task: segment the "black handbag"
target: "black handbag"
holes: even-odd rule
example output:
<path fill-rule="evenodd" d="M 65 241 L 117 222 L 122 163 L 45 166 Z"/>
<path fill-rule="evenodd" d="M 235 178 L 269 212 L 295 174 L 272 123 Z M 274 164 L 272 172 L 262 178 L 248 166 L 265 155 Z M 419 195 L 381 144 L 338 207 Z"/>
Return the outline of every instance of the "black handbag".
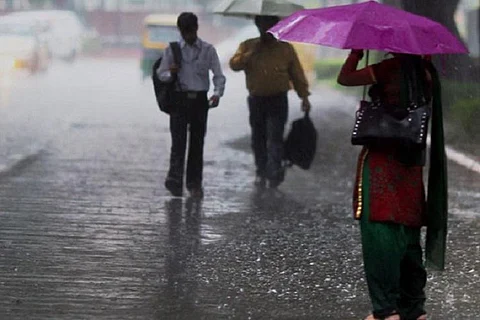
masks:
<path fill-rule="evenodd" d="M 403 79 L 401 85 L 401 92 L 403 102 L 398 105 L 390 105 L 383 102 L 381 92 L 384 90 L 377 84 L 372 86 L 369 93 L 373 99 L 370 103 L 364 99 L 360 102 L 360 106 L 356 114 L 356 119 L 351 138 L 352 145 L 365 145 L 370 146 L 375 145 L 382 146 L 393 145 L 404 148 L 421 150 L 425 148 L 428 131 L 428 126 L 431 110 L 430 104 L 426 98 L 423 88 L 424 84 L 421 73 L 423 69 L 402 65 L 402 71 Z"/>
<path fill-rule="evenodd" d="M 353 130 L 351 139 L 352 145 L 387 145 L 393 143 L 405 146 L 424 148 L 426 145 L 426 140 L 428 133 L 428 124 L 430 116 L 430 106 L 426 103 L 419 106 L 413 104 L 407 109 L 397 106 L 386 105 L 377 100 L 371 102 L 361 101 L 359 110 L 356 113 L 356 119 Z"/>

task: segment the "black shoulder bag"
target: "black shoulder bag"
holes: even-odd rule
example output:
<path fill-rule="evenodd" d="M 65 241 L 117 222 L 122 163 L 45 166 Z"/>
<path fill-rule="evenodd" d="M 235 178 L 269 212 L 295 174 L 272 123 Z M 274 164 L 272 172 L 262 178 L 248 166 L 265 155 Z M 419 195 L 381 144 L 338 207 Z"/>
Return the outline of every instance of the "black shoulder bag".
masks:
<path fill-rule="evenodd" d="M 408 93 L 407 101 L 403 101 L 400 106 L 394 106 L 385 104 L 379 99 L 373 99 L 369 101 L 362 100 L 359 109 L 356 113 L 356 119 L 351 138 L 352 145 L 377 145 L 377 146 L 394 144 L 412 149 L 424 149 L 426 145 L 426 140 L 428 132 L 428 126 L 431 110 L 430 106 L 425 97 L 423 89 L 424 85 L 422 76 L 420 72 L 419 68 L 413 68 L 413 72 L 407 71 L 407 66 L 402 66 L 402 73 L 404 76 L 402 80 L 402 93 L 406 89 Z"/>
<path fill-rule="evenodd" d="M 156 100 L 160 110 L 165 113 L 169 114 L 175 104 L 175 86 L 178 81 L 178 76 L 174 73 L 172 81 L 168 82 L 164 82 L 160 80 L 157 74 L 157 70 L 162 60 L 162 56 L 152 65 L 152 78 Z M 170 42 L 170 47 L 172 51 L 175 63 L 179 68 L 181 65 L 181 50 L 179 42 Z"/>

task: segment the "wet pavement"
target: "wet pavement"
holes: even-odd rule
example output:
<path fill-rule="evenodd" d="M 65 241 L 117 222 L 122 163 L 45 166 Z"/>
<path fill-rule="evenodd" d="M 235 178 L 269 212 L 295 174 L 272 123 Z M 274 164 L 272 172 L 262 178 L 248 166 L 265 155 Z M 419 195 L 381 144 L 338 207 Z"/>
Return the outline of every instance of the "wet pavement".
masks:
<path fill-rule="evenodd" d="M 150 83 L 142 83 L 136 60 L 126 59 L 107 60 L 83 59 L 73 65 L 57 64 L 45 75 L 19 78 L 1 109 L 3 129 L 14 139 L 21 133 L 38 149 L 25 160 L 0 176 L 0 319 L 339 319 L 361 319 L 370 310 L 363 274 L 358 226 L 351 218 L 351 190 L 358 149 L 348 144 L 355 100 L 325 86 L 314 89 L 312 117 L 319 132 L 318 151 L 314 165 L 308 172 L 292 167 L 278 193 L 253 188 L 253 160 L 249 148 L 247 114 L 243 74 L 228 73 L 227 91 L 220 107 L 211 111 L 205 150 L 205 196 L 203 200 L 171 197 L 163 187 L 168 161 L 169 138 L 167 117 L 160 113 L 155 105 Z M 450 163 L 450 229 L 446 272 L 429 272 L 427 309 L 434 320 L 476 320 L 480 311 L 480 183 L 477 174 Z M 298 97 L 290 96 L 290 120 L 300 117 Z"/>

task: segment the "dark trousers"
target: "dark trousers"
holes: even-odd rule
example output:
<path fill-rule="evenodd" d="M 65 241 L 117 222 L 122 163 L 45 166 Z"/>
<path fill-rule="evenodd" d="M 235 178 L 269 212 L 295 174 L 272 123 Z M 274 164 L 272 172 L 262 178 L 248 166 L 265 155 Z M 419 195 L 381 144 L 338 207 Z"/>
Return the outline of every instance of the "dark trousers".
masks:
<path fill-rule="evenodd" d="M 186 179 L 186 183 L 187 189 L 199 188 L 202 186 L 203 172 L 203 158 L 204 140 L 206 133 L 208 110 L 208 101 L 206 92 L 198 92 L 195 94 L 179 93 L 176 97 L 178 102 L 175 109 L 170 114 L 170 129 L 172 141 L 170 159 L 170 166 L 167 179 L 173 179 L 179 186 L 183 186 L 183 180 L 185 164 L 185 160 L 188 138 L 188 153 Z"/>
<path fill-rule="evenodd" d="M 272 182 L 279 183 L 283 181 L 284 177 L 284 170 L 282 163 L 284 151 L 283 144 L 284 129 L 288 116 L 288 100 L 287 93 L 283 93 L 278 95 L 265 97 L 253 96 L 248 96 L 248 102 L 250 114 L 249 119 L 252 132 L 252 138 L 251 143 L 254 154 L 257 175 L 266 178 Z"/>

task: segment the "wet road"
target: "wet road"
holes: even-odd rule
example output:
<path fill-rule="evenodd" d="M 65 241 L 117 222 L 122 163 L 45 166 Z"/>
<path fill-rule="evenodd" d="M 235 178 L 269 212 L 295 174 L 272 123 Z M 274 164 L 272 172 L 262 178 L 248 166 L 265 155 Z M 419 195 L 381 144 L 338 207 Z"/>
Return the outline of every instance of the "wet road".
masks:
<path fill-rule="evenodd" d="M 33 155 L 0 177 L 0 319 L 359 319 L 368 313 L 369 306 L 363 274 L 357 224 L 351 219 L 350 205 L 353 174 L 358 149 L 349 145 L 353 100 L 327 88 L 319 87 L 314 91 L 312 116 L 320 133 L 316 161 L 311 171 L 290 170 L 280 193 L 260 193 L 251 186 L 254 175 L 249 147 L 243 75 L 229 73 L 225 100 L 210 114 L 205 157 L 205 198 L 201 201 L 188 198 L 173 198 L 162 188 L 168 161 L 169 136 L 166 117 L 160 114 L 155 106 L 150 84 L 141 82 L 136 60 L 82 60 L 73 65 L 57 64 L 45 75 L 16 78 L 3 97 L 0 110 L 3 140 L 6 156 L 15 158 L 15 148 L 31 148 Z M 450 170 L 450 204 L 451 212 L 447 271 L 429 274 L 427 309 L 434 320 L 476 320 L 480 311 L 480 192 L 478 175 L 451 163 Z M 298 99 L 292 94 L 290 120 L 300 116 Z"/>

